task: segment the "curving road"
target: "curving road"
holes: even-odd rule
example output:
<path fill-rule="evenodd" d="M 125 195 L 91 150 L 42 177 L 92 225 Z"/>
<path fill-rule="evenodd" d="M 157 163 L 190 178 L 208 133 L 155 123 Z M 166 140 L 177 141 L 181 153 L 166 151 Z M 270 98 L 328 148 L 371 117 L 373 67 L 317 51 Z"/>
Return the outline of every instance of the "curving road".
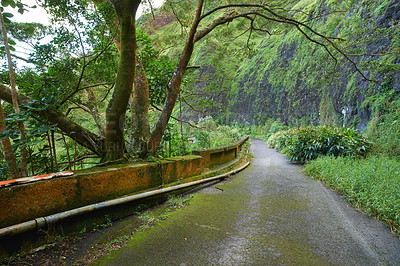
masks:
<path fill-rule="evenodd" d="M 400 240 L 396 237 L 382 224 L 358 212 L 353 208 L 335 192 L 326 188 L 319 182 L 310 179 L 301 173 L 301 167 L 290 163 L 286 157 L 267 147 L 264 141 L 253 139 L 251 149 L 255 157 L 252 165 L 226 182 L 215 187 L 201 190 L 195 194 L 189 206 L 178 211 L 146 232 L 136 235 L 129 245 L 100 260 L 96 264 L 111 265 L 400 265 Z"/>

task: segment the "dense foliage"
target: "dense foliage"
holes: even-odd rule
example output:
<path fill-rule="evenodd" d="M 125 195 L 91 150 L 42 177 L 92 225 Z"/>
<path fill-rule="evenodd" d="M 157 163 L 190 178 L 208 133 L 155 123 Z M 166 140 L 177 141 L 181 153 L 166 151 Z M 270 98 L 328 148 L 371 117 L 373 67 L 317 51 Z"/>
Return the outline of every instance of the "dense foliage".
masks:
<path fill-rule="evenodd" d="M 270 136 L 267 142 L 269 146 L 281 151 L 292 161 L 302 163 L 312 160 L 324 155 L 333 156 L 345 156 L 353 158 L 364 156 L 369 149 L 370 145 L 367 140 L 354 130 L 349 128 L 338 128 L 323 126 L 321 127 L 314 127 L 294 128 L 284 131 L 280 131 Z"/>
<path fill-rule="evenodd" d="M 230 144 L 240 140 L 245 136 L 239 128 L 233 126 L 219 125 L 214 121 L 212 117 L 207 117 L 200 119 L 197 124 L 191 126 L 187 124 L 182 124 L 182 132 L 180 125 L 177 121 L 171 121 L 167 128 L 166 134 L 164 134 L 162 143 L 159 149 L 159 154 L 165 157 L 179 156 L 189 154 L 194 150 L 213 148 Z"/>
<path fill-rule="evenodd" d="M 271 134 L 275 133 L 279 131 L 285 130 L 289 127 L 284 123 L 280 121 L 280 119 L 276 120 L 276 121 L 272 119 L 268 119 L 264 124 L 256 125 L 252 125 L 234 124 L 242 130 L 244 134 L 253 138 L 267 140 L 271 135 Z"/>
<path fill-rule="evenodd" d="M 323 157 L 311 162 L 305 166 L 305 172 L 314 178 L 322 181 L 336 190 L 346 197 L 354 206 L 384 222 L 397 233 L 400 233 L 400 195 L 399 191 L 400 183 L 400 162 L 385 156 L 378 157 L 372 156 L 363 160 L 353 160 L 341 157 L 336 158 L 332 157 Z"/>
<path fill-rule="evenodd" d="M 305 123 L 316 125 L 329 124 L 333 126 L 345 125 L 363 130 L 371 118 L 371 109 L 364 103 L 379 92 L 381 86 L 374 82 L 367 81 L 357 72 L 352 64 L 335 52 L 337 61 L 328 56 L 324 48 L 310 42 L 294 28 L 282 25 L 272 29 L 269 34 L 253 33 L 247 44 L 249 30 L 246 20 L 239 20 L 231 23 L 229 31 L 223 27 L 200 42 L 196 48 L 196 54 L 193 58 L 193 64 L 201 67 L 196 73 L 197 77 L 191 87 L 197 91 L 195 95 L 186 95 L 194 103 L 198 109 L 213 116 L 216 120 L 228 123 L 236 122 L 262 125 L 270 119 L 280 119 L 286 123 L 295 126 L 300 126 Z M 400 91 L 400 76 L 399 67 L 400 53 L 399 46 L 400 40 L 398 18 L 395 14 L 400 7 L 400 2 L 392 0 L 380 0 L 376 1 L 360 0 L 331 1 L 325 0 L 286 1 L 286 9 L 293 10 L 293 17 L 306 21 L 322 33 L 338 39 L 335 43 L 351 58 L 367 77 L 387 86 L 396 91 Z M 179 33 L 179 24 L 175 22 L 157 31 L 157 40 L 164 40 L 172 29 Z M 168 44 L 164 46 L 168 54 L 173 55 L 176 48 Z M 190 108 L 185 109 L 190 113 Z"/>
<path fill-rule="evenodd" d="M 392 89 L 388 89 L 382 86 L 380 93 L 374 96 L 369 98 L 367 104 L 372 108 L 373 112 L 372 118 L 368 125 L 365 135 L 369 137 L 374 142 L 373 151 L 376 154 L 381 154 L 386 155 L 400 159 L 400 98 L 399 93 Z"/>

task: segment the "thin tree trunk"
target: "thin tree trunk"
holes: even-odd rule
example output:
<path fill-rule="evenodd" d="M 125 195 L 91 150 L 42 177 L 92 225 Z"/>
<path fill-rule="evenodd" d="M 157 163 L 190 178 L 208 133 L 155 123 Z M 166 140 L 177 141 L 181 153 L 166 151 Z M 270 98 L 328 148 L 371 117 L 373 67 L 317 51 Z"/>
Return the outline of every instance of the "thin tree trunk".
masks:
<path fill-rule="evenodd" d="M 74 163 L 73 161 L 74 166 L 74 170 L 76 170 L 76 164 L 77 150 L 77 143 L 75 140 L 74 153 Z"/>
<path fill-rule="evenodd" d="M 9 138 L 8 136 L 1 139 L 2 147 L 3 145 L 4 156 L 7 162 L 10 173 L 12 178 L 17 178 L 21 177 L 18 167 L 14 152 L 13 152 L 11 143 Z M 6 125 L 4 121 L 4 117 L 2 105 L 1 100 L 0 101 L 0 133 L 4 133 L 7 129 L 6 130 Z"/>
<path fill-rule="evenodd" d="M 195 40 L 195 36 L 200 19 L 204 0 L 199 0 L 198 3 L 195 17 L 187 40 L 183 51 L 180 56 L 176 67 L 173 75 L 170 81 L 167 86 L 167 90 L 166 99 L 162 112 L 151 134 L 150 139 L 148 145 L 149 151 L 155 152 L 161 141 L 163 135 L 176 102 L 184 74 L 188 65 L 190 59 L 193 52 Z"/>
<path fill-rule="evenodd" d="M 4 21 L 1 9 L 0 10 L 0 20 L 2 31 L 3 42 L 5 47 L 5 51 L 7 56 L 9 71 L 12 95 L 12 100 L 13 106 L 17 114 L 19 114 L 20 110 L 18 102 L 17 92 L 16 87 L 15 76 L 10 49 L 8 44 L 8 40 Z M 21 168 L 20 168 L 22 176 L 27 176 L 27 162 L 26 158 L 27 156 L 26 147 L 21 147 L 21 156 L 20 160 L 21 164 Z M 23 141 L 25 138 L 25 127 L 23 121 L 18 121 L 18 125 L 20 132 L 20 137 Z"/>
<path fill-rule="evenodd" d="M 28 147 L 29 155 L 30 156 L 31 168 L 32 176 L 36 175 L 35 174 L 34 162 L 33 160 L 32 151 L 31 147 Z"/>
<path fill-rule="evenodd" d="M 71 170 L 71 160 L 69 150 L 64 134 L 62 134 L 62 136 L 65 147 L 67 154 L 68 164 L 68 168 L 66 169 Z"/>
<path fill-rule="evenodd" d="M 55 168 L 57 169 L 58 166 L 57 159 L 56 147 L 55 136 L 54 130 L 52 130 L 51 133 L 51 137 L 53 152 L 54 160 Z"/>
<path fill-rule="evenodd" d="M 186 149 L 184 139 L 183 129 L 182 114 L 182 104 L 181 97 L 181 93 L 179 90 L 179 99 L 180 115 L 180 121 L 181 137 L 183 153 L 184 154 L 186 153 Z"/>
<path fill-rule="evenodd" d="M 53 153 L 51 141 L 51 138 L 49 133 L 47 130 L 46 135 L 47 133 L 47 138 L 49 146 L 50 155 L 51 159 L 51 169 L 50 169 L 52 173 L 54 170 L 54 168 Z"/>
<path fill-rule="evenodd" d="M 99 133 L 100 136 L 104 137 L 105 135 L 105 127 L 104 122 L 97 107 L 97 103 L 96 96 L 92 88 L 89 88 L 85 90 L 88 100 L 86 105 L 92 116 L 98 129 Z"/>

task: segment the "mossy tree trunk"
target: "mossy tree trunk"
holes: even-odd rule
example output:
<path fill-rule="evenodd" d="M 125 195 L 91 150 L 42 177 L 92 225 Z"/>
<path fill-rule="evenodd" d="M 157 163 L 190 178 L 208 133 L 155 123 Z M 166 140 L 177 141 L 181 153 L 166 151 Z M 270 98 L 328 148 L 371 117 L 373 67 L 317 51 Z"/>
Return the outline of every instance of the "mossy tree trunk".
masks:
<path fill-rule="evenodd" d="M 121 46 L 120 51 L 120 57 L 115 88 L 113 94 L 106 111 L 106 120 L 105 143 L 106 155 L 103 160 L 108 161 L 122 158 L 125 152 L 124 127 L 126 110 L 133 87 L 135 75 L 136 49 L 135 15 L 141 0 L 110 0 L 115 9 L 119 19 L 120 25 L 120 42 Z"/>
<path fill-rule="evenodd" d="M 21 177 L 17 163 L 15 155 L 12 149 L 11 143 L 9 138 L 8 136 L 1 139 L 2 147 L 3 145 L 4 156 L 6 160 L 9 170 L 10 174 L 12 178 L 17 178 Z M 7 130 L 6 125 L 4 121 L 4 117 L 1 100 L 0 101 L 0 133 L 4 133 Z"/>
<path fill-rule="evenodd" d="M 146 75 L 143 68 L 141 61 L 137 58 L 136 67 L 136 75 L 133 89 L 131 109 L 132 128 L 131 141 L 131 146 L 134 152 L 141 157 L 145 157 L 148 153 L 147 144 L 149 140 L 150 134 L 150 130 L 148 113 L 149 107 L 149 87 Z"/>

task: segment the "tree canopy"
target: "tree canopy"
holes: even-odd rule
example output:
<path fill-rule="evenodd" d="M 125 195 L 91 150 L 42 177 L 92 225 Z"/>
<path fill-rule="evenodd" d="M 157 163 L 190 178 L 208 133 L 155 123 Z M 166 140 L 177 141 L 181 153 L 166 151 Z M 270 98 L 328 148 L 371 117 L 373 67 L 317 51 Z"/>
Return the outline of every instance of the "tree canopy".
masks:
<path fill-rule="evenodd" d="M 189 1 L 178 2 L 173 0 L 166 0 L 163 8 L 151 12 L 163 12 L 179 23 L 182 38 L 171 38 L 170 43 L 182 49 L 173 59 L 156 48 L 157 38 L 150 38 L 151 28 L 147 27 L 137 30 L 137 24 L 142 25 L 142 21 L 136 22 L 136 13 L 141 1 L 137 0 L 109 1 L 97 0 L 92 1 L 80 0 L 42 0 L 37 3 L 50 14 L 53 25 L 47 26 L 36 23 L 20 23 L 12 21 L 11 16 L 4 13 L 11 43 L 28 42 L 32 48 L 28 58 L 23 59 L 32 66 L 19 69 L 16 78 L 19 105 L 22 111 L 18 114 L 6 109 L 8 123 L 12 126 L 12 121 L 26 120 L 28 136 L 18 138 L 18 131 L 12 130 L 1 134 L 13 136 L 19 148 L 32 146 L 45 139 L 54 147 L 54 132 L 59 132 L 67 146 L 66 136 L 86 150 L 81 156 L 96 156 L 104 162 L 130 158 L 134 155 L 144 157 L 157 151 L 177 101 L 187 70 L 195 67 L 190 65 L 196 43 L 223 26 L 228 31 L 234 21 L 240 21 L 248 40 L 245 48 L 250 48 L 252 35 L 259 34 L 267 36 L 284 32 L 294 27 L 311 43 L 322 47 L 333 60 L 342 55 L 358 69 L 356 64 L 337 46 L 343 39 L 321 34 L 310 23 L 316 15 L 307 14 L 308 20 L 303 20 L 306 9 L 287 9 L 289 1 L 248 2 L 228 1 L 223 2 L 198 0 L 195 5 Z M 4 78 L 7 71 L 3 71 L 0 87 L 0 98 L 7 102 L 12 103 L 12 91 Z M 156 108 L 162 111 L 153 125 L 149 123 L 149 108 Z M 1 6 L 14 5 L 29 12 L 29 8 L 11 0 L 4 0 Z M 223 37 L 228 33 L 217 32 Z M 44 38 L 51 40 L 46 42 L 40 41 Z M 14 59 L 20 58 L 14 54 Z"/>

